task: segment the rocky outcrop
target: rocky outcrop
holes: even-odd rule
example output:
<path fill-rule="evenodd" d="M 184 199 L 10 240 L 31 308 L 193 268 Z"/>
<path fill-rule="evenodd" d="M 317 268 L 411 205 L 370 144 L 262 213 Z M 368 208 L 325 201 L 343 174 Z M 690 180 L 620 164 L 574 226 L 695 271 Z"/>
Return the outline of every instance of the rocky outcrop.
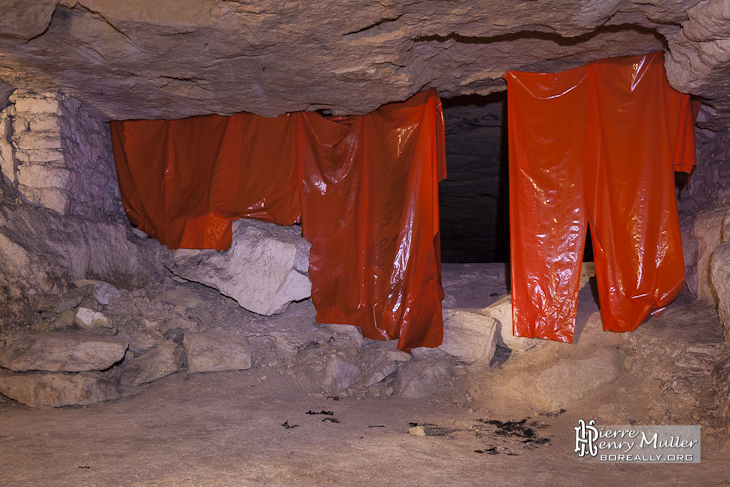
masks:
<path fill-rule="evenodd" d="M 42 296 L 61 292 L 68 288 L 71 281 L 87 278 L 97 278 L 124 287 L 134 287 L 147 282 L 151 279 L 160 279 L 166 272 L 159 262 L 158 253 L 161 246 L 150 240 L 141 240 L 130 233 L 128 224 L 89 221 L 72 215 L 62 217 L 53 211 L 19 203 L 11 197 L 13 190 L 0 191 L 0 325 L 15 325 L 34 321 L 37 304 Z"/>
<path fill-rule="evenodd" d="M 669 55 L 666 62 L 668 79 L 678 90 L 708 98 L 714 109 L 714 128 L 721 124 L 726 128 L 730 120 L 730 102 L 724 87 L 724 82 L 730 73 L 730 40 L 727 35 L 730 31 L 730 13 L 727 8 L 727 4 L 722 0 L 709 0 L 698 3 L 687 11 L 688 21 L 683 24 L 681 31 L 668 42 Z"/>
<path fill-rule="evenodd" d="M 249 219 L 233 221 L 233 239 L 230 247 L 227 251 L 182 249 L 162 252 L 162 261 L 167 268 L 180 277 L 216 288 L 222 293 L 233 298 L 243 307 L 258 314 L 269 315 L 280 313 L 288 307 L 289 303 L 311 297 L 311 283 L 307 277 L 310 245 L 302 236 L 299 227 L 285 227 Z"/>
<path fill-rule="evenodd" d="M 271 116 L 292 111 L 322 108 L 341 113 L 366 113 L 387 102 L 404 99 L 428 85 L 445 95 L 486 94 L 505 89 L 501 75 L 507 70 L 562 70 L 599 58 L 661 50 L 665 39 L 683 76 L 669 73 L 677 86 L 720 100 L 728 97 L 707 87 L 714 81 L 723 86 L 723 41 L 728 31 L 722 1 L 679 0 L 670 2 L 559 0 L 541 9 L 526 1 L 383 3 L 362 4 L 353 0 L 312 4 L 259 2 L 255 5 L 233 2 L 162 2 L 142 9 L 138 3 L 42 0 L 30 7 L 17 1 L 5 7 L 0 26 L 0 79 L 18 88 L 38 91 L 60 88 L 98 108 L 106 119 L 149 118 L 179 118 L 196 114 L 250 112 Z"/>

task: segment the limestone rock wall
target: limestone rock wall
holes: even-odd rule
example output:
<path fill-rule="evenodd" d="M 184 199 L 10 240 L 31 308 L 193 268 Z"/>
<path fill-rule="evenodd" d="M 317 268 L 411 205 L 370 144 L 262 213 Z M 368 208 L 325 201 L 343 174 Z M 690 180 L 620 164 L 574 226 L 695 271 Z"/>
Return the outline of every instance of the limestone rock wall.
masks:
<path fill-rule="evenodd" d="M 36 93 L 19 90 L 9 96 L 9 105 L 0 114 L 0 166 L 4 180 L 18 189 L 21 196 L 28 203 L 50 209 L 61 215 L 73 214 L 96 220 L 108 218 L 117 218 L 123 214 L 115 172 L 108 126 L 92 116 L 79 100 L 57 93 Z"/>
<path fill-rule="evenodd" d="M 5 184 L 0 184 L 0 330 L 32 323 L 37 316 L 36 308 L 43 295 L 64 291 L 74 279 L 99 278 L 123 287 L 139 286 L 151 279 L 158 279 L 166 273 L 158 258 L 161 245 L 150 239 L 143 240 L 133 236 L 130 225 L 106 221 L 93 221 L 72 215 L 62 216 L 52 210 L 23 203 L 17 191 Z"/>

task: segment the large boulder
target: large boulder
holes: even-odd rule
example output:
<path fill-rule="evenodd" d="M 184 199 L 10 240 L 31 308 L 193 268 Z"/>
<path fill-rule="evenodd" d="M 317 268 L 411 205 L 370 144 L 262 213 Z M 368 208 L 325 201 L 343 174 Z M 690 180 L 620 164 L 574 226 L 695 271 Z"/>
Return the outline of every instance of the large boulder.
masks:
<path fill-rule="evenodd" d="M 311 296 L 311 283 L 307 275 L 310 244 L 302 238 L 299 227 L 286 227 L 249 219 L 233 221 L 233 240 L 230 248 L 225 251 L 181 249 L 163 252 L 161 257 L 163 264 L 175 274 L 185 279 L 198 282 L 219 290 L 222 294 L 232 297 L 243 307 L 258 314 L 271 315 L 283 312 L 292 301 L 302 300 Z"/>
<path fill-rule="evenodd" d="M 472 365 L 483 365 L 488 366 L 495 353 L 498 331 L 498 324 L 495 319 L 480 314 L 462 310 L 452 310 L 444 309 L 444 333 L 443 342 L 439 349 L 455 357 L 464 363 Z"/>

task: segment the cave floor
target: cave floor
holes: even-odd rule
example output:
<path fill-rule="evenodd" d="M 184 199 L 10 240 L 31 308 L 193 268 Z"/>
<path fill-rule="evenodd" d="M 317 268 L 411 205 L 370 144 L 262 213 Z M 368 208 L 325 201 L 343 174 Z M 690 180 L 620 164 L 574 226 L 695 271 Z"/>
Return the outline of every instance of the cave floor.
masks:
<path fill-rule="evenodd" d="M 688 378 L 703 388 L 697 392 L 678 388 L 673 347 L 680 352 L 715 346 L 721 334 L 715 311 L 698 302 L 678 303 L 675 308 L 646 323 L 634 334 L 604 333 L 584 292 L 579 303 L 579 337 L 574 345 L 545 342 L 530 351 L 503 356 L 486 370 L 471 370 L 466 386 L 454 389 L 450 398 L 433 400 L 315 395 L 302 390 L 291 375 L 277 373 L 276 367 L 256 366 L 246 371 L 192 374 L 182 371 L 142 388 L 136 395 L 95 406 L 36 410 L 0 397 L 0 484 L 11 486 L 307 486 L 440 485 L 459 486 L 492 485 L 551 485 L 569 486 L 660 485 L 730 486 L 730 450 L 724 419 L 718 416 L 715 397 L 707 393 L 704 375 Z M 702 424 L 702 464 L 589 463 L 575 454 L 575 427 L 578 421 L 594 419 L 600 424 Z M 604 350 L 623 354 L 625 365 L 620 376 L 556 411 L 532 399 L 537 376 L 557 364 L 580 364 Z M 456 298 L 458 306 L 483 305 L 468 293 L 482 292 L 465 280 Z M 522 419 L 535 435 L 508 434 L 498 425 Z M 415 423 L 424 427 L 426 437 L 408 434 Z M 678 392 L 672 393 L 656 384 L 670 382 Z M 445 268 L 446 280 L 451 273 L 462 271 Z"/>

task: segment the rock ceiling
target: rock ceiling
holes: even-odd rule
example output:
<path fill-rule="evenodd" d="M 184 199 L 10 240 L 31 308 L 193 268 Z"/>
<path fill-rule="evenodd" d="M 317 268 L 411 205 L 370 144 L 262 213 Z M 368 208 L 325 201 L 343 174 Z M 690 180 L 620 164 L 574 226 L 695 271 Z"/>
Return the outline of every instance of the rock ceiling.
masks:
<path fill-rule="evenodd" d="M 364 114 L 387 102 L 402 100 L 426 87 L 436 87 L 443 97 L 471 94 L 485 94 L 506 89 L 501 76 L 507 70 L 554 71 L 571 68 L 594 59 L 666 49 L 669 80 L 679 90 L 702 96 L 715 106 L 719 122 L 730 125 L 730 2 L 687 0 L 467 0 L 435 1 L 399 0 L 306 2 L 299 0 L 236 1 L 232 0 L 79 0 L 0 0 L 0 108 L 12 88 L 38 91 L 59 90 L 82 99 L 97 109 L 102 119 L 150 118 L 176 118 L 199 114 L 247 111 L 269 116 L 297 110 L 328 109 L 335 113 Z"/>

